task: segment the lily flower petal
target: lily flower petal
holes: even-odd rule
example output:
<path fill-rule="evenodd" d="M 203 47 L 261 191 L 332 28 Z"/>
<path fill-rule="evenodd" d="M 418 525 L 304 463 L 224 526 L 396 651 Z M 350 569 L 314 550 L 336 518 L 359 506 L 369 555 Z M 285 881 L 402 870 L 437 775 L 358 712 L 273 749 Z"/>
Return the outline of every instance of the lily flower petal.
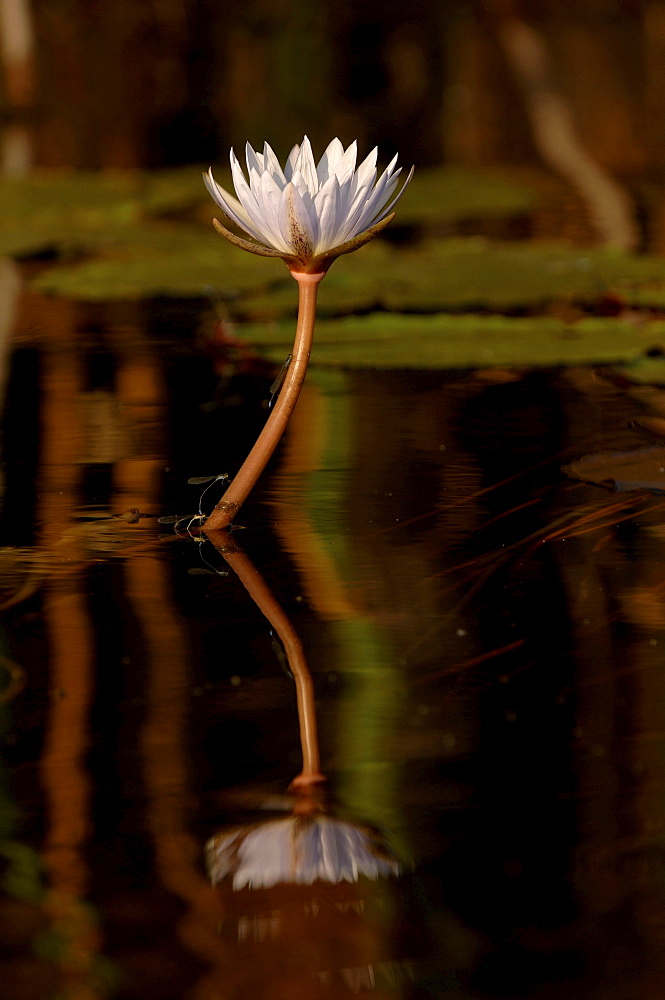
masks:
<path fill-rule="evenodd" d="M 203 175 L 205 184 L 214 201 L 239 228 L 243 229 L 256 239 L 261 239 L 258 229 L 254 224 L 250 216 L 240 202 L 214 181 L 210 170 Z"/>
<path fill-rule="evenodd" d="M 300 151 L 300 145 L 296 144 L 292 149 L 287 159 L 284 172 L 287 181 L 290 181 L 293 175 Z"/>
<path fill-rule="evenodd" d="M 335 174 L 326 181 L 315 200 L 315 206 L 319 222 L 319 239 L 314 252 L 321 252 L 321 248 L 325 248 L 333 243 L 339 227 L 338 209 L 339 197 L 339 185 Z"/>
<path fill-rule="evenodd" d="M 401 169 L 396 169 L 396 155 L 377 180 L 375 147 L 356 169 L 357 145 L 355 141 L 345 150 L 338 137 L 332 140 L 316 165 L 308 136 L 291 150 L 283 170 L 270 144 L 265 143 L 260 154 L 247 142 L 245 150 L 247 176 L 232 149 L 230 156 L 232 176 L 237 198 L 228 193 L 216 183 L 210 170 L 203 178 L 214 201 L 235 224 L 257 242 L 256 252 L 262 255 L 281 256 L 293 272 L 320 273 L 328 268 L 336 256 L 350 252 L 365 243 L 384 228 L 395 205 L 411 180 L 413 168 L 397 193 Z M 248 250 L 254 245 L 235 236 L 231 241 Z M 217 230 L 229 239 L 228 230 L 218 222 Z"/>
<path fill-rule="evenodd" d="M 340 159 L 345 151 L 339 138 L 335 138 L 329 144 L 319 162 L 317 166 L 317 175 L 320 186 L 322 185 L 332 176 L 336 164 Z"/>
<path fill-rule="evenodd" d="M 300 174 L 304 183 L 312 196 L 316 194 L 319 188 L 319 183 L 317 175 L 316 167 L 309 139 L 306 135 L 301 146 L 294 172 L 298 171 Z"/>
<path fill-rule="evenodd" d="M 264 169 L 264 158 L 262 154 L 257 154 L 248 141 L 245 148 L 247 168 L 249 174 L 254 168 L 258 173 L 262 173 Z"/>
<path fill-rule="evenodd" d="M 282 190 L 287 182 L 278 160 L 274 152 L 269 144 L 265 141 L 264 146 L 264 160 L 266 168 L 266 172 L 269 172 Z"/>

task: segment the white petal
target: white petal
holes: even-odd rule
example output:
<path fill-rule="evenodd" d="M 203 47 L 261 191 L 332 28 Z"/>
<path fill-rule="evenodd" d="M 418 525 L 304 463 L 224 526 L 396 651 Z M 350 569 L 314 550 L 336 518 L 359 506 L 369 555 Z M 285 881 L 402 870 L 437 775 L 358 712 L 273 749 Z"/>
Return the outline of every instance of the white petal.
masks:
<path fill-rule="evenodd" d="M 265 170 L 270 172 L 274 179 L 281 189 L 286 185 L 286 179 L 276 156 L 270 145 L 266 141 L 264 144 L 264 156 Z"/>
<path fill-rule="evenodd" d="M 376 219 L 381 212 L 382 207 L 390 197 L 395 188 L 400 171 L 398 170 L 395 174 L 391 174 L 391 169 L 395 161 L 393 161 L 380 177 L 364 204 L 358 205 L 353 213 L 349 217 L 344 233 L 344 239 L 348 239 L 370 227 L 371 220 Z"/>
<path fill-rule="evenodd" d="M 315 206 L 318 219 L 318 228 L 319 232 L 318 239 L 315 249 L 315 255 L 335 246 L 336 234 L 340 224 L 339 207 L 339 184 L 334 174 L 324 184 L 315 199 Z"/>
<path fill-rule="evenodd" d="M 382 180 L 381 186 L 378 184 L 367 200 L 362 213 L 362 224 L 363 226 L 378 215 L 383 213 L 383 206 L 387 203 L 398 184 L 400 170 L 393 175 L 390 176 L 386 173 Z"/>
<path fill-rule="evenodd" d="M 353 175 L 355 168 L 357 153 L 357 143 L 354 141 L 335 165 L 334 172 L 338 179 L 340 185 L 346 180 Z"/>
<path fill-rule="evenodd" d="M 338 203 L 339 209 L 339 215 L 340 223 L 345 223 L 349 213 L 355 189 L 353 177 L 349 177 L 344 181 L 340 183 L 338 177 L 339 189 Z"/>
<path fill-rule="evenodd" d="M 275 249 L 283 253 L 290 253 L 290 248 L 282 235 L 280 221 L 280 207 L 282 192 L 278 184 L 269 172 L 264 172 L 260 181 L 259 195 L 261 214 L 261 226 L 266 242 Z"/>
<path fill-rule="evenodd" d="M 302 200 L 303 207 L 306 212 L 309 223 L 309 228 L 308 232 L 312 239 L 313 245 L 318 241 L 319 228 L 317 212 L 312 194 L 299 170 L 294 173 L 292 183 Z"/>
<path fill-rule="evenodd" d="M 294 184 L 289 183 L 282 192 L 280 210 L 280 221 L 283 235 L 293 254 L 299 257 L 305 258 L 311 256 L 315 240 L 308 212 L 302 198 Z"/>
<path fill-rule="evenodd" d="M 380 211 L 379 216 L 375 217 L 375 222 L 376 222 L 388 215 L 395 205 L 400 199 L 408 186 L 414 174 L 415 168 L 416 167 L 412 166 L 408 175 L 398 194 Z"/>
<path fill-rule="evenodd" d="M 243 172 L 233 150 L 231 150 L 231 155 L 230 159 L 232 175 L 235 189 L 239 200 L 251 219 L 254 217 L 258 208 L 257 202 L 250 185 L 248 185 Z"/>
<path fill-rule="evenodd" d="M 204 181 L 209 192 L 217 204 L 236 225 L 261 242 L 262 237 L 253 222 L 250 216 L 240 202 L 214 181 L 211 170 L 204 177 Z"/>
<path fill-rule="evenodd" d="M 359 180 L 358 174 L 354 175 L 353 181 L 350 190 L 349 202 L 346 214 L 348 227 L 352 227 L 359 216 L 364 211 L 364 207 L 371 196 L 377 173 L 376 168 L 372 172 L 366 175 L 361 184 Z"/>
<path fill-rule="evenodd" d="M 357 179 L 358 186 L 365 184 L 370 177 L 376 174 L 376 166 L 378 151 L 376 146 L 369 155 L 365 159 L 356 170 L 355 175 Z"/>
<path fill-rule="evenodd" d="M 293 175 L 300 151 L 300 145 L 296 144 L 292 149 L 287 159 L 284 172 L 286 180 L 290 181 Z"/>
<path fill-rule="evenodd" d="M 319 188 L 319 183 L 317 175 L 316 167 L 309 139 L 306 135 L 303 140 L 294 170 L 294 180 L 296 171 L 300 172 L 303 180 L 312 197 L 316 194 Z"/>
<path fill-rule="evenodd" d="M 264 168 L 264 156 L 260 153 L 256 153 L 248 141 L 245 148 L 246 159 L 248 174 L 254 169 L 259 173 L 262 173 Z"/>
<path fill-rule="evenodd" d="M 260 172 L 253 168 L 249 171 L 249 187 L 255 199 L 257 198 L 257 193 L 260 187 L 260 180 L 264 172 Z M 258 207 L 258 199 L 256 203 Z"/>
<path fill-rule="evenodd" d="M 335 137 L 329 144 L 319 162 L 317 166 L 317 175 L 320 187 L 324 184 L 327 179 L 333 175 L 335 166 L 342 156 L 344 152 L 343 145 L 339 139 Z"/>

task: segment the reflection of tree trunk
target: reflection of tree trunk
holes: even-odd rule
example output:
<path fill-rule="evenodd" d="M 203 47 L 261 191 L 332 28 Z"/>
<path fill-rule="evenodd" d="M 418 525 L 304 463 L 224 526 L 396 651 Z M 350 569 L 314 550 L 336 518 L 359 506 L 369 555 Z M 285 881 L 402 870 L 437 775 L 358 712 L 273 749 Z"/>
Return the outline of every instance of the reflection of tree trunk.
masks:
<path fill-rule="evenodd" d="M 42 773 L 49 819 L 44 855 L 49 887 L 46 903 L 54 918 L 54 928 L 64 940 L 60 964 L 64 977 L 63 999 L 92 1000 L 99 995 L 91 980 L 93 960 L 100 941 L 90 910 L 82 904 L 88 888 L 88 869 L 82 853 L 89 835 L 90 784 L 84 761 L 89 741 L 89 707 L 91 698 L 93 653 L 90 622 L 79 573 L 50 580 L 45 597 L 45 615 L 51 652 L 50 684 L 52 696 L 42 763 Z M 75 464 L 80 437 L 78 422 L 77 395 L 81 382 L 80 361 L 74 349 L 59 343 L 47 358 L 43 387 L 43 446 L 41 518 L 43 543 L 47 549 L 57 540 L 76 500 L 78 468 Z M 65 328 L 65 336 L 71 336 L 71 329 Z"/>
<path fill-rule="evenodd" d="M 141 742 L 145 779 L 149 797 L 147 822 L 154 839 L 157 867 L 162 883 L 186 902 L 189 908 L 180 926 L 182 940 L 193 954 L 198 955 L 221 976 L 222 946 L 216 932 L 221 913 L 218 898 L 199 872 L 200 846 L 187 830 L 187 812 L 191 793 L 185 756 L 186 724 L 191 691 L 187 645 L 168 585 L 165 564 L 157 557 L 142 554 L 125 562 L 126 590 L 144 636 L 148 674 L 148 710 Z M 128 346 L 117 376 L 118 397 L 126 412 L 150 422 L 159 418 L 164 402 L 163 389 L 155 358 Z M 155 505 L 163 459 L 144 454 L 137 458 L 129 458 L 116 463 L 114 480 L 119 505 L 138 507 L 142 511 Z M 202 1000 L 218 996 L 206 976 L 191 995 Z"/>
<path fill-rule="evenodd" d="M 638 235 L 629 198 L 623 190 L 589 154 L 578 137 L 570 109 L 552 81 L 547 49 L 539 34 L 514 14 L 514 4 L 509 0 L 485 0 L 485 6 L 495 19 L 497 35 L 510 66 L 522 89 L 537 148 L 546 163 L 568 180 L 584 198 L 601 239 L 605 243 L 627 249 L 634 249 L 638 241 Z"/>
<path fill-rule="evenodd" d="M 179 622 L 173 608 L 173 600 L 168 588 L 164 564 L 156 557 L 140 556 L 126 562 L 127 593 L 141 628 L 146 646 L 148 678 L 148 710 L 141 741 L 144 774 L 149 797 L 147 823 L 154 840 L 157 869 L 163 885 L 186 902 L 188 910 L 180 925 L 181 938 L 191 952 L 199 956 L 211 967 L 221 966 L 223 950 L 217 935 L 217 924 L 221 916 L 218 900 L 212 888 L 199 872 L 201 847 L 186 829 L 191 792 L 185 756 L 186 723 L 191 691 L 187 645 Z"/>

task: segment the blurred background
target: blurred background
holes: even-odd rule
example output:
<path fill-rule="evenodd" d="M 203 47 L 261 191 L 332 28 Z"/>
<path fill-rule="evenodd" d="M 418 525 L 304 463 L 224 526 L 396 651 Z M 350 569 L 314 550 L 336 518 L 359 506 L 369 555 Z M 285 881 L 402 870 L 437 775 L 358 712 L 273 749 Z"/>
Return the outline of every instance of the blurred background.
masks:
<path fill-rule="evenodd" d="M 334 134 L 367 148 L 377 144 L 385 157 L 395 149 L 419 166 L 449 160 L 470 164 L 538 162 L 539 156 L 531 105 L 535 95 L 524 88 L 525 58 L 542 87 L 557 93 L 566 104 L 590 154 L 629 184 L 644 173 L 657 178 L 665 166 L 665 141 L 662 119 L 665 102 L 665 6 L 658 0 L 581 0 L 573 5 L 551 0 L 426 0 L 406 4 L 393 0 L 349 0 L 339 3 L 298 0 L 159 0 L 155 2 L 68 0 L 2 0 L 2 99 L 5 169 L 18 167 L 10 148 L 17 130 L 25 134 L 25 164 L 82 168 L 155 167 L 225 159 L 228 147 L 268 139 L 282 155 L 305 131 L 318 149 Z"/>

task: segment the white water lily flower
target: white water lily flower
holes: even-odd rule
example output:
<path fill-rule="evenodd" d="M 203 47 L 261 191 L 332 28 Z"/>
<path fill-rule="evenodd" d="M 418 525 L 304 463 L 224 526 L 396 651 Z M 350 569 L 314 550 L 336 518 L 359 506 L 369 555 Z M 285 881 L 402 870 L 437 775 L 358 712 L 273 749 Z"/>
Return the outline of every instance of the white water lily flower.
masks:
<path fill-rule="evenodd" d="M 361 875 L 372 880 L 400 873 L 400 866 L 385 846 L 376 831 L 348 823 L 318 812 L 314 815 L 283 818 L 248 827 L 240 827 L 221 832 L 211 839 L 206 846 L 208 873 L 214 885 L 231 875 L 233 890 L 265 888 L 284 883 L 307 885 L 320 881 L 337 884 L 344 881 L 356 883 Z"/>
<path fill-rule="evenodd" d="M 246 145 L 247 180 L 233 150 L 230 154 L 232 175 L 237 198 L 217 184 L 210 169 L 204 176 L 206 187 L 216 203 L 234 223 L 257 242 L 250 242 L 233 234 L 214 219 L 215 229 L 233 243 L 257 255 L 282 257 L 293 272 L 324 273 L 335 258 L 359 248 L 385 227 L 394 215 L 391 211 L 413 176 L 413 167 L 400 191 L 396 193 L 401 168 L 396 169 L 397 155 L 378 178 L 376 147 L 356 169 L 357 145 L 355 141 L 345 150 L 339 138 L 333 139 L 316 165 L 309 140 L 305 135 L 301 145 L 294 145 L 283 170 L 270 146 L 265 142 L 263 153 L 256 153 L 250 144 Z"/>

